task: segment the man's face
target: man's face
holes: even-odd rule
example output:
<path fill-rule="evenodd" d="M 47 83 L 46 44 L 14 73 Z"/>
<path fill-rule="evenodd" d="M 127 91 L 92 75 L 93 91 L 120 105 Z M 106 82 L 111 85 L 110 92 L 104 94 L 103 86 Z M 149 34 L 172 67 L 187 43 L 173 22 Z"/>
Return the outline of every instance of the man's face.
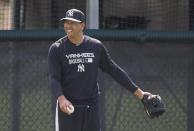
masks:
<path fill-rule="evenodd" d="M 80 35 L 83 31 L 85 24 L 83 23 L 81 23 L 69 20 L 65 20 L 64 23 L 64 29 L 66 33 L 68 36 L 69 37 L 75 37 Z"/>

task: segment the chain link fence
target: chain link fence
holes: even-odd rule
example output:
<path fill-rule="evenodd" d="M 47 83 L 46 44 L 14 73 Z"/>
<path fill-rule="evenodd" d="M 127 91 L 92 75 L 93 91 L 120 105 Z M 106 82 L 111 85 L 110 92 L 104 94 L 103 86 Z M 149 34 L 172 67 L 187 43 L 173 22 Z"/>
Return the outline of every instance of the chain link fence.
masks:
<path fill-rule="evenodd" d="M 188 67 L 191 63 L 193 58 L 192 54 L 193 50 L 193 45 L 186 44 L 154 43 L 144 43 L 146 44 L 123 42 L 119 42 L 119 44 L 111 44 L 115 42 L 107 42 L 107 45 L 111 51 L 111 53 L 115 59 L 131 76 L 142 89 L 149 91 L 155 94 L 160 94 L 163 98 L 166 103 L 167 107 L 167 112 L 161 117 L 156 120 L 150 120 L 143 111 L 143 107 L 141 103 L 132 95 L 115 82 L 107 74 L 103 81 L 103 87 L 104 91 L 103 95 L 104 99 L 105 121 L 105 131 L 138 131 L 153 131 L 173 131 L 171 130 L 182 131 L 187 130 L 187 98 L 188 76 L 190 72 L 188 71 Z"/>
<path fill-rule="evenodd" d="M 124 0 L 120 1 L 116 0 L 99 0 L 99 19 L 100 29 L 130 29 L 137 30 L 141 29 L 146 30 L 171 31 L 184 31 L 193 30 L 194 24 L 194 10 L 194 2 L 191 0 L 167 0 L 163 1 L 145 0 Z M 39 1 L 31 0 L 0 0 L 0 29 L 6 30 L 9 29 L 55 29 L 62 28 L 62 24 L 59 20 L 64 14 L 64 12 L 71 8 L 77 8 L 83 10 L 84 14 L 88 12 L 87 8 L 89 1 L 83 0 L 43 0 Z"/>
<path fill-rule="evenodd" d="M 124 41 L 105 41 L 105 43 L 112 56 L 119 65 L 128 72 L 134 81 L 144 90 L 161 95 L 164 99 L 167 105 L 167 111 L 164 115 L 157 119 L 151 120 L 148 118 L 143 110 L 143 106 L 140 101 L 122 87 L 108 75 L 100 72 L 99 81 L 101 89 L 101 96 L 102 126 L 105 131 L 152 131 L 170 131 L 174 130 L 179 131 L 187 131 L 187 92 L 189 71 L 188 68 L 193 59 L 194 46 L 192 44 L 182 43 L 135 43 Z M 47 72 L 47 53 L 49 47 L 53 41 L 16 41 L 14 42 L 0 42 L 0 54 L 1 58 L 0 65 L 0 71 L 1 75 L 0 80 L 1 85 L 0 86 L 0 131 L 27 131 L 44 131 L 54 131 L 54 108 L 55 104 L 52 98 L 48 87 Z"/>

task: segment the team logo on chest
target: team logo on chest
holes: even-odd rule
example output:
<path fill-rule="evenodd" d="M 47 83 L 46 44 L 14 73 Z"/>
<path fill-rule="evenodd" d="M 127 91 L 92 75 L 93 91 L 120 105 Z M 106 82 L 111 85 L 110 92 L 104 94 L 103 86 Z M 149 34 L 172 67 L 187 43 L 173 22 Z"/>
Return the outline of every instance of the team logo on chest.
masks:
<path fill-rule="evenodd" d="M 78 64 L 78 68 L 77 71 L 80 72 L 85 72 L 85 68 L 84 64 Z"/>
<path fill-rule="evenodd" d="M 77 67 L 77 72 L 83 72 L 87 71 L 85 69 L 85 64 L 92 64 L 94 61 L 95 56 L 94 53 L 79 53 L 75 54 L 69 54 L 65 55 L 68 61 L 68 63 L 69 65 L 74 64 L 78 64 Z"/>

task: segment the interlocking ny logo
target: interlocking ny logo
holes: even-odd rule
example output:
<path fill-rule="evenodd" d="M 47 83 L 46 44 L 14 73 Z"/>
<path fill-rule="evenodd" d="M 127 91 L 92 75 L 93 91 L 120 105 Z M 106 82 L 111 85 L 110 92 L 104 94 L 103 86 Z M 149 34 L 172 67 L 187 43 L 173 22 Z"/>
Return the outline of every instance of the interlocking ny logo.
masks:
<path fill-rule="evenodd" d="M 76 71 L 81 72 L 85 72 L 85 69 L 84 64 L 79 64 L 78 66 L 78 70 Z"/>
<path fill-rule="evenodd" d="M 71 11 L 68 11 L 68 16 L 73 16 L 73 12 L 74 14 L 73 10 L 69 10 Z"/>

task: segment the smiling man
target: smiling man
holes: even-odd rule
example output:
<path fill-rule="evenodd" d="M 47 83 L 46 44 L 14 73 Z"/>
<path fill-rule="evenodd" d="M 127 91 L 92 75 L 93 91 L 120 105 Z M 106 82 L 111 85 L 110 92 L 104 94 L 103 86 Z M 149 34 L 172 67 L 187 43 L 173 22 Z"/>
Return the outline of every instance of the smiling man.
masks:
<path fill-rule="evenodd" d="M 66 12 L 65 16 L 60 20 L 64 22 L 64 29 L 67 35 L 57 41 L 51 45 L 48 55 L 49 73 L 49 84 L 55 97 L 57 102 L 56 111 L 56 124 L 55 122 L 56 131 L 100 131 L 100 123 L 98 103 L 98 98 L 100 94 L 97 80 L 98 72 L 99 67 L 103 72 L 105 72 L 112 76 L 115 80 L 141 100 L 145 94 L 152 94 L 143 92 L 130 78 L 125 71 L 114 62 L 102 42 L 86 35 L 84 35 L 83 31 L 85 27 L 85 21 L 86 19 L 84 14 L 82 11 L 75 9 L 71 9 Z M 73 104 L 76 111 L 70 110 Z"/>

